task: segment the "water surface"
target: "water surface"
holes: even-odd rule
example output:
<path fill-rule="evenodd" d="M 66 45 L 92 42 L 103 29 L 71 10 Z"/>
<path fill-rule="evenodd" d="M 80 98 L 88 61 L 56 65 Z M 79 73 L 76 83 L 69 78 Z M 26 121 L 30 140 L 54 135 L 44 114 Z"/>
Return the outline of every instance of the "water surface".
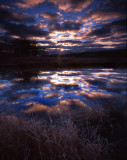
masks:
<path fill-rule="evenodd" d="M 71 108 L 78 106 L 82 106 L 84 107 L 89 106 L 94 108 L 99 109 L 103 107 L 107 107 L 111 104 L 118 106 L 125 107 L 127 102 L 126 100 L 127 96 L 127 77 L 126 69 L 114 69 L 88 69 L 66 70 L 55 71 L 23 72 L 19 71 L 11 72 L 0 72 L 0 109 L 5 111 L 9 109 L 17 112 L 31 113 L 45 111 L 49 113 L 55 111 L 60 112 L 67 111 Z"/>

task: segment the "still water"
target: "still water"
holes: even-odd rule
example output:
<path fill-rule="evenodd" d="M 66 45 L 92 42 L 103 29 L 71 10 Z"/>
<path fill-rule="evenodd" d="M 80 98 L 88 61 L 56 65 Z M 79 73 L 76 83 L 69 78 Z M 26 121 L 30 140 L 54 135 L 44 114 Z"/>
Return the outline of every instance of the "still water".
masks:
<path fill-rule="evenodd" d="M 127 103 L 127 74 L 125 69 L 79 69 L 77 70 L 68 70 L 50 71 L 28 72 L 0 72 L 0 108 L 3 112 L 9 109 L 16 112 L 33 113 L 38 112 L 45 111 L 49 113 L 52 112 L 59 112 L 67 111 L 71 108 L 78 106 L 84 106 L 82 107 L 89 106 L 98 109 L 109 106 L 111 104 L 122 107 L 125 107 Z"/>

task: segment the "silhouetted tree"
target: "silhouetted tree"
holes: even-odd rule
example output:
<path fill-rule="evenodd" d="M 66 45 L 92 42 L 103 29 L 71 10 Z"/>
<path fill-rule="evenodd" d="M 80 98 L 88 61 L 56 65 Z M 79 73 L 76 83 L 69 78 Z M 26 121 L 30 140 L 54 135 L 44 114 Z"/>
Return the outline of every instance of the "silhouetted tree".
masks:
<path fill-rule="evenodd" d="M 31 43 L 30 50 L 30 54 L 37 56 L 39 54 L 39 50 L 38 50 L 36 41 L 34 41 Z"/>
<path fill-rule="evenodd" d="M 46 55 L 45 47 L 41 47 L 41 54 L 39 55 Z"/>
<path fill-rule="evenodd" d="M 17 39 L 19 40 L 15 40 L 13 44 L 14 50 L 15 50 L 15 54 L 24 55 L 33 55 L 37 56 L 39 53 L 36 43 L 36 41 L 32 41 L 25 39 Z"/>

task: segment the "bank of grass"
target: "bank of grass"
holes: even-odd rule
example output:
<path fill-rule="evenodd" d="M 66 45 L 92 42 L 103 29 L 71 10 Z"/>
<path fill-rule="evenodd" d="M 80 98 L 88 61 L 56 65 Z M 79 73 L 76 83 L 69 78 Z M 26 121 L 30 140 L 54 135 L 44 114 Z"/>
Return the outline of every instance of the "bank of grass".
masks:
<path fill-rule="evenodd" d="M 78 111 L 74 111 L 73 113 L 66 116 L 56 115 L 57 118 L 54 120 L 51 115 L 47 120 L 41 119 L 37 120 L 35 116 L 23 117 L 19 117 L 12 115 L 1 114 L 0 117 L 0 159 L 3 160 L 63 160 L 111 160 L 115 160 L 119 159 L 120 153 L 117 153 L 117 142 L 111 142 L 108 136 L 107 132 L 112 132 L 113 128 L 114 121 L 114 117 L 118 118 L 120 114 L 119 110 L 114 112 L 108 111 L 108 113 L 101 111 L 97 111 L 93 109 L 84 108 Z"/>
<path fill-rule="evenodd" d="M 0 56 L 0 69 L 9 68 L 25 68 L 25 69 L 29 67 L 31 68 L 32 67 L 33 69 L 38 68 L 42 70 L 46 70 L 51 69 L 49 70 L 56 69 L 71 69 L 95 67 L 106 67 L 112 68 L 110 67 L 117 68 L 126 68 L 127 66 L 127 61 L 125 55 L 125 53 L 120 52 L 120 56 L 112 54 L 111 55 L 113 56 L 107 56 L 110 54 L 108 54 L 105 56 L 104 56 L 99 53 L 94 53 L 92 57 L 91 55 L 85 53 L 83 54 L 58 55 L 51 55 L 33 56 L 19 56 L 15 54 L 11 54 L 6 55 L 2 54 Z"/>

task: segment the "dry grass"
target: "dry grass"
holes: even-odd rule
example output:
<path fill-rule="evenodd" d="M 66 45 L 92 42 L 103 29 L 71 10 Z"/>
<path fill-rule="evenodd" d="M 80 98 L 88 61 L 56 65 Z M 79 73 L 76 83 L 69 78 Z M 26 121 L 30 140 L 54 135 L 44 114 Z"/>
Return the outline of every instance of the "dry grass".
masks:
<path fill-rule="evenodd" d="M 109 150 L 109 146 L 108 142 L 106 138 L 102 137 L 98 131 L 100 125 L 91 126 L 88 121 L 86 126 L 82 125 L 82 130 L 79 126 L 72 121 L 74 117 L 64 118 L 60 119 L 54 123 L 50 117 L 47 123 L 42 120 L 36 120 L 33 118 L 25 120 L 25 119 L 14 116 L 1 115 L 0 120 L 0 159 L 3 160 L 60 160 L 110 160 Z M 93 116 L 95 119 L 98 115 L 95 116 L 93 112 L 92 118 Z M 90 110 L 88 116 L 91 116 Z M 83 119 L 82 115 L 80 118 Z"/>
<path fill-rule="evenodd" d="M 126 157 L 125 151 L 122 149 L 125 145 L 121 140 L 119 145 L 117 141 L 111 142 L 109 137 L 114 136 L 112 135 L 114 123 L 116 125 L 117 121 L 123 117 L 122 113 L 119 108 L 114 108 L 110 106 L 107 110 L 103 111 L 104 110 L 99 110 L 99 111 L 89 107 L 79 107 L 81 109 L 75 110 L 68 114 L 56 114 L 50 115 L 47 119 L 43 117 L 41 118 L 35 117 L 38 115 L 32 116 L 30 115 L 22 117 L 14 116 L 0 112 L 0 159 L 3 160 L 108 160 L 112 160 L 116 159 L 121 160 L 117 157 L 121 157 L 121 153 L 125 155 L 122 157 Z M 120 144 L 122 146 L 120 150 L 118 147 Z M 119 149 L 119 153 L 117 153 Z"/>

